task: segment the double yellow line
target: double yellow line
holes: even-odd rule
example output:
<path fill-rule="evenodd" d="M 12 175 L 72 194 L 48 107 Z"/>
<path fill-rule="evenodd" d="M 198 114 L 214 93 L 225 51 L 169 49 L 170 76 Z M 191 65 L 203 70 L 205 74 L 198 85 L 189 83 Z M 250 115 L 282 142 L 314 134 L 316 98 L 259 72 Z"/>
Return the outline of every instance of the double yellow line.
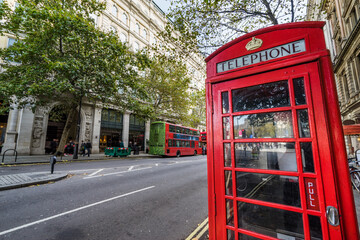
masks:
<path fill-rule="evenodd" d="M 205 232 L 208 231 L 208 218 L 206 218 L 192 233 L 184 240 L 197 240 L 204 235 Z"/>

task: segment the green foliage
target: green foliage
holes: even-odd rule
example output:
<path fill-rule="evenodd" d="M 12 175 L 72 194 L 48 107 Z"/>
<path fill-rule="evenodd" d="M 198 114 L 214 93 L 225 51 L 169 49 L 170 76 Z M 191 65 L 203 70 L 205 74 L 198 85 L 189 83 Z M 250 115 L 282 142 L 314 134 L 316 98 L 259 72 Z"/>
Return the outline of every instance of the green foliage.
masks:
<path fill-rule="evenodd" d="M 73 107 L 77 105 L 82 98 L 92 102 L 112 103 L 122 108 L 139 110 L 137 99 L 146 99 L 146 93 L 137 82 L 139 78 L 138 70 L 143 68 L 144 62 L 144 56 L 132 53 L 125 45 L 121 43 L 115 34 L 103 32 L 96 27 L 90 14 L 99 13 L 105 9 L 105 3 L 100 3 L 96 0 L 18 0 L 19 5 L 14 12 L 4 2 L 0 7 L 0 18 L 4 20 L 0 25 L 1 34 L 15 38 L 17 42 L 10 47 L 0 50 L 0 56 L 3 60 L 1 66 L 4 70 L 0 75 L 0 89 L 2 96 L 8 103 L 16 103 L 20 108 L 30 104 L 34 108 L 47 104 L 52 101 L 60 101 L 64 104 Z"/>
<path fill-rule="evenodd" d="M 206 104 L 205 93 L 205 89 L 201 89 L 199 90 L 194 90 L 190 96 L 191 112 L 187 117 L 184 124 L 187 126 L 194 127 L 192 128 L 197 128 L 202 125 L 206 125 L 205 120 L 206 122 Z"/>
<path fill-rule="evenodd" d="M 173 57 L 170 57 L 164 54 L 159 54 L 151 56 L 142 82 L 148 93 L 149 102 L 149 116 L 153 119 L 159 118 L 168 119 L 173 119 L 178 122 L 182 122 L 188 114 L 190 105 L 189 90 L 190 78 L 189 78 L 185 64 Z"/>
<path fill-rule="evenodd" d="M 230 1 L 226 0 L 173 0 L 170 17 L 175 24 L 170 24 L 164 33 L 169 38 L 174 30 L 180 31 L 182 35 L 179 39 L 183 47 L 187 47 L 189 53 L 198 47 L 206 56 L 217 48 L 234 39 L 246 33 L 265 27 L 278 24 L 304 20 L 306 4 L 306 0 L 280 0 L 276 1 L 268 0 L 234 0 Z"/>

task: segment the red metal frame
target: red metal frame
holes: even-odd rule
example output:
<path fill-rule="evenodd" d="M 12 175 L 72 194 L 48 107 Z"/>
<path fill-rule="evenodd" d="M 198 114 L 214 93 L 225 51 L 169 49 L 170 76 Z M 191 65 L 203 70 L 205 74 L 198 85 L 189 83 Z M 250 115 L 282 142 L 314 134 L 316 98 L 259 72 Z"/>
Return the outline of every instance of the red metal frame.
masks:
<path fill-rule="evenodd" d="M 354 204 L 347 163 L 346 154 L 334 79 L 329 54 L 325 46 L 322 29 L 323 22 L 305 22 L 279 25 L 257 31 L 243 36 L 223 46 L 207 58 L 207 72 L 206 89 L 207 111 L 208 180 L 209 196 L 209 233 L 210 239 L 226 239 L 226 229 L 234 230 L 236 234 L 234 240 L 238 240 L 237 232 L 264 239 L 276 239 L 271 237 L 247 230 L 238 228 L 236 202 L 246 202 L 301 213 L 303 217 L 304 233 L 304 239 L 310 239 L 308 215 L 319 216 L 321 220 L 323 239 L 358 239 L 359 235 Z M 295 147 L 297 159 L 297 172 L 242 168 L 235 168 L 235 152 L 231 151 L 232 167 L 223 167 L 223 143 L 230 143 L 233 150 L 235 143 L 242 142 L 295 142 Z M 301 208 L 297 207 L 239 197 L 236 196 L 236 178 L 234 173 L 238 172 L 261 173 L 278 175 L 295 176 L 299 178 Z M 229 100 L 233 98 L 230 90 L 287 79 L 289 85 L 290 103 L 289 107 L 262 109 L 233 113 L 232 102 L 229 101 L 230 110 L 226 115 L 221 112 L 221 92 L 227 91 L 229 95 Z M 234 139 L 233 132 L 233 116 L 270 112 L 291 111 L 294 137 L 290 138 Z M 306 51 L 278 59 L 224 72 L 217 73 L 216 64 L 276 46 L 299 39 L 305 39 Z M 300 149 L 300 142 L 312 142 L 315 173 L 310 173 L 303 172 Z M 296 109 L 308 109 L 311 138 L 299 138 Z M 307 104 L 296 106 L 294 97 L 292 79 L 303 76 L 305 83 L 305 91 L 307 98 Z M 334 227 L 328 224 L 326 217 L 326 206 L 332 206 L 338 208 L 340 215 L 340 226 Z M 233 201 L 234 227 L 226 226 L 226 219 L 225 202 L 226 198 Z M 232 190 L 234 194 L 232 197 L 225 195 L 224 170 L 232 171 Z M 230 140 L 224 140 L 221 126 L 223 117 L 230 117 Z M 263 40 L 263 45 L 256 50 L 246 51 L 245 46 L 253 37 Z M 315 207 L 309 206 L 309 202 L 314 196 L 309 196 L 308 186 L 314 185 L 318 198 Z"/>

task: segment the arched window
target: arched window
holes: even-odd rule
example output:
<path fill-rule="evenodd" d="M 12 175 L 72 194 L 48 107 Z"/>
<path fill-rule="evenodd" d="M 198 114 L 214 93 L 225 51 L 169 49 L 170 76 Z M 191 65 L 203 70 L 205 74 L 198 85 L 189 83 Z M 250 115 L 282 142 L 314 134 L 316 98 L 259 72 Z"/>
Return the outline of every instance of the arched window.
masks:
<path fill-rule="evenodd" d="M 97 25 L 97 21 L 98 17 L 96 14 L 92 13 L 91 15 L 90 13 L 90 18 L 94 20 L 95 27 Z"/>
<path fill-rule="evenodd" d="M 118 10 L 116 6 L 114 5 L 113 5 L 112 9 L 112 13 L 116 18 L 118 14 Z"/>
<path fill-rule="evenodd" d="M 127 37 L 123 32 L 122 34 L 121 32 L 120 37 L 121 42 L 125 43 L 126 41 L 127 43 Z"/>
<path fill-rule="evenodd" d="M 156 45 L 157 44 L 157 40 L 154 36 L 153 41 L 153 45 Z"/>
<path fill-rule="evenodd" d="M 135 25 L 135 30 L 139 35 L 140 33 L 140 26 L 137 22 Z"/>
<path fill-rule="evenodd" d="M 135 52 L 138 52 L 139 50 L 139 44 L 136 42 L 134 42 L 133 48 Z"/>
<path fill-rule="evenodd" d="M 123 23 L 127 25 L 128 25 L 128 17 L 125 12 L 124 14 L 123 12 L 122 19 Z"/>
<path fill-rule="evenodd" d="M 147 39 L 145 38 L 147 38 L 147 33 L 146 29 L 143 29 L 143 38 Z"/>
<path fill-rule="evenodd" d="M 109 29 L 111 32 L 116 33 L 117 33 L 117 29 L 113 26 L 110 26 Z"/>

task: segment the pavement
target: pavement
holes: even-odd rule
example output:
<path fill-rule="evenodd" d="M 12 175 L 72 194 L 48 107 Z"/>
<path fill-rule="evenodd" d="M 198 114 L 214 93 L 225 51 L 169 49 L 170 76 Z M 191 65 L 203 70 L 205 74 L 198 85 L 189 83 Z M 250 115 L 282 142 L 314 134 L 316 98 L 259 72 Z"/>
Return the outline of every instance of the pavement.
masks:
<path fill-rule="evenodd" d="M 49 172 L 40 172 L 26 173 L 7 175 L 0 175 L 0 191 L 5 190 L 16 188 L 24 187 L 33 185 L 42 184 L 53 182 L 66 178 L 68 174 L 61 173 L 57 173 L 51 174 L 49 170 Z M 5 156 L 2 160 L 0 166 L 7 166 L 21 164 L 50 164 L 51 155 L 33 155 L 29 156 L 18 156 L 15 162 L 15 156 Z M 126 157 L 108 157 L 103 154 L 91 154 L 90 157 L 86 156 L 78 156 L 78 159 L 73 159 L 72 160 L 73 156 L 67 156 L 57 157 L 57 162 L 71 162 L 104 160 L 135 159 L 153 157 L 153 155 L 145 154 L 147 153 L 141 153 L 138 155 L 130 155 Z M 197 227 L 185 240 L 204 240 L 208 239 L 208 219 L 205 219 L 204 222 L 200 223 Z M 360 225 L 360 193 L 356 191 L 353 191 L 357 215 L 358 222 Z"/>

